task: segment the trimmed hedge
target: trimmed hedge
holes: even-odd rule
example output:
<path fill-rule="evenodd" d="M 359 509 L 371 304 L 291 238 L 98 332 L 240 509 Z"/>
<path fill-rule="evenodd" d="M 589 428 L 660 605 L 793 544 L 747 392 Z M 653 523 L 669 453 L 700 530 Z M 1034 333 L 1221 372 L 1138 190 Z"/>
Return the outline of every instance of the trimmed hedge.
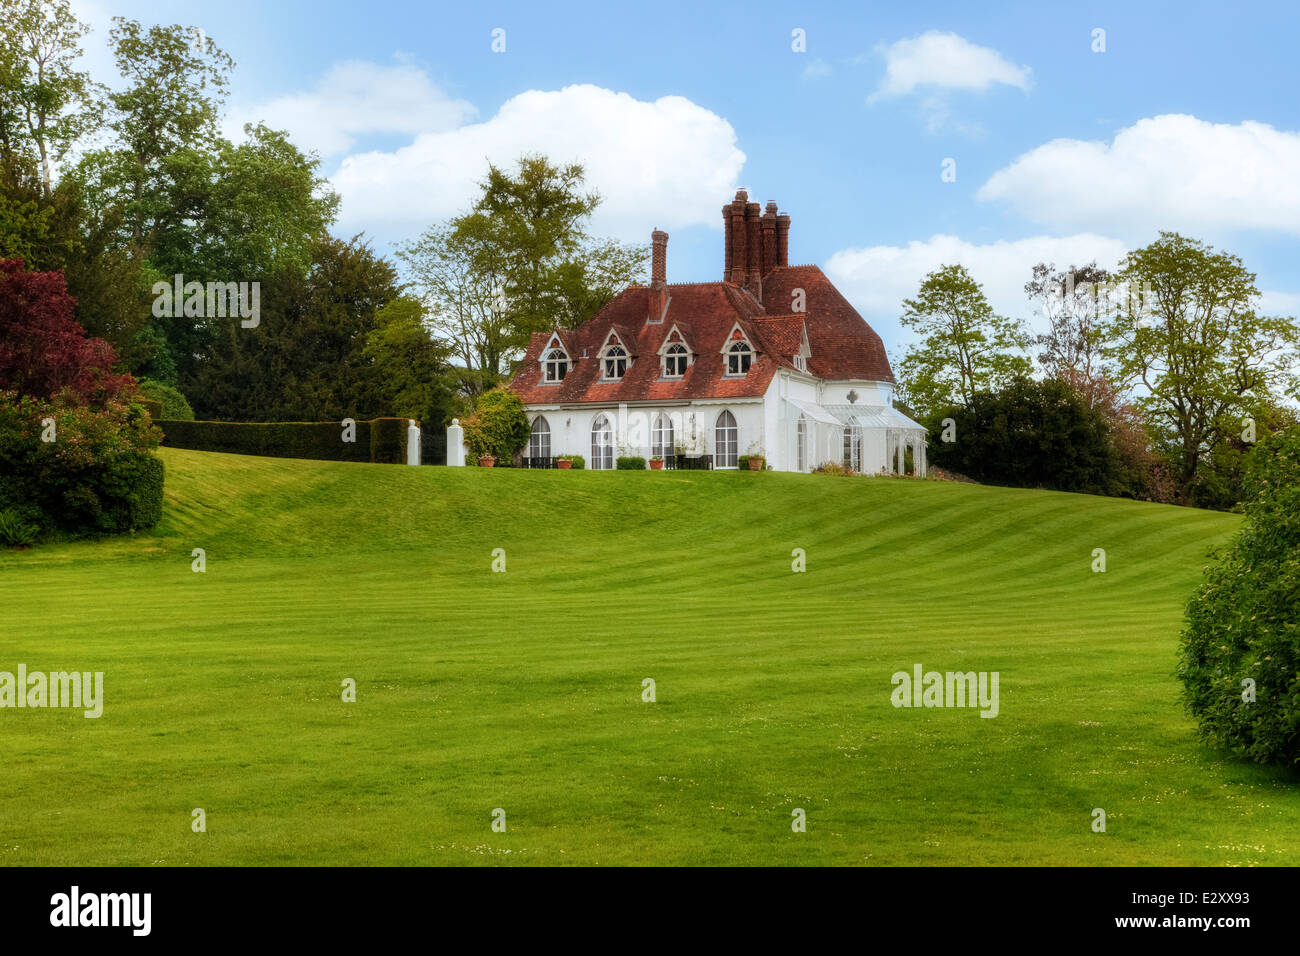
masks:
<path fill-rule="evenodd" d="M 361 462 L 405 463 L 408 418 L 380 418 L 370 421 L 355 421 L 353 441 L 344 441 L 344 426 L 342 422 L 326 422 L 250 423 L 168 420 L 157 422 L 164 432 L 163 445 L 167 447 L 272 457 Z"/>
<path fill-rule="evenodd" d="M 616 461 L 616 470 L 646 470 L 646 461 L 644 457 L 634 456 L 628 456 L 626 457 L 618 457 Z"/>
<path fill-rule="evenodd" d="M 136 397 L 136 403 L 142 406 L 148 414 L 152 421 L 157 422 L 163 418 L 163 407 L 160 401 L 148 398 L 143 396 Z"/>

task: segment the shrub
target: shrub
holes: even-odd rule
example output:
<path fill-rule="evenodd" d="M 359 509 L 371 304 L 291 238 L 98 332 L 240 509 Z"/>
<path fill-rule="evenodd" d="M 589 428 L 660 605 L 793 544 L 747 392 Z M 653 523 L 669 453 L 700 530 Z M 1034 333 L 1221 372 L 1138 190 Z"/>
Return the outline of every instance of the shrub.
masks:
<path fill-rule="evenodd" d="M 0 390 L 10 389 L 28 395 L 48 399 L 69 390 L 80 403 L 98 406 L 132 395 L 135 383 L 133 377 L 112 372 L 117 356 L 106 340 L 88 337 L 83 327 L 75 321 L 75 301 L 68 293 L 62 272 L 26 272 L 23 260 L 0 260 Z"/>
<path fill-rule="evenodd" d="M 826 474 L 840 476 L 849 476 L 855 474 L 852 470 L 844 466 L 839 462 L 829 461 L 813 469 L 813 473 L 820 474 Z"/>
<path fill-rule="evenodd" d="M 1206 739 L 1252 761 L 1300 765 L 1300 620 L 1300 426 L 1261 441 L 1250 455 L 1246 466 L 1243 528 L 1224 554 L 1207 571 L 1203 582 L 1187 606 L 1178 674 L 1184 685 L 1184 699 Z"/>
<path fill-rule="evenodd" d="M 616 470 L 646 470 L 646 461 L 644 457 L 632 456 L 616 458 Z"/>
<path fill-rule="evenodd" d="M 51 401 L 0 391 L 0 508 L 23 508 L 45 530 L 55 529 L 74 535 L 123 533 L 151 528 L 161 516 L 163 464 L 150 453 L 158 445 L 158 433 L 140 407 L 109 399 L 100 410 L 80 405 L 70 391 Z M 47 420 L 53 420 L 55 441 L 43 441 Z"/>
<path fill-rule="evenodd" d="M 151 399 L 140 397 L 136 399 L 136 404 L 140 405 L 154 422 L 160 421 L 164 416 L 161 402 Z"/>
<path fill-rule="evenodd" d="M 370 421 L 356 421 L 350 435 L 355 441 L 343 441 L 345 431 L 343 422 L 295 422 L 261 423 L 187 421 L 166 420 L 160 423 L 164 433 L 164 444 L 169 447 L 273 457 L 337 461 L 405 463 L 406 457 L 408 418 L 381 418 Z"/>
<path fill-rule="evenodd" d="M 5 508 L 0 510 L 0 542 L 11 547 L 25 547 L 34 543 L 39 535 L 39 529 L 37 525 L 26 521 L 18 508 Z"/>
<path fill-rule="evenodd" d="M 474 459 L 489 455 L 500 460 L 509 460 L 529 440 L 530 428 L 520 397 L 508 388 L 500 387 L 480 395 L 475 413 L 462 421 L 465 443 Z"/>
<path fill-rule="evenodd" d="M 1121 490 L 1120 465 L 1107 422 L 1067 383 L 1055 379 L 1039 382 L 1020 377 L 997 392 L 977 393 L 969 406 L 950 408 L 936 413 L 930 421 L 928 454 L 931 464 L 965 474 L 979 482 L 1097 494 L 1116 494 Z M 943 419 L 955 421 L 955 441 L 943 441 Z"/>
<path fill-rule="evenodd" d="M 138 384 L 139 395 L 160 404 L 160 413 L 153 419 L 181 420 L 192 421 L 196 418 L 193 410 L 183 394 L 173 387 L 150 379 L 141 379 Z"/>

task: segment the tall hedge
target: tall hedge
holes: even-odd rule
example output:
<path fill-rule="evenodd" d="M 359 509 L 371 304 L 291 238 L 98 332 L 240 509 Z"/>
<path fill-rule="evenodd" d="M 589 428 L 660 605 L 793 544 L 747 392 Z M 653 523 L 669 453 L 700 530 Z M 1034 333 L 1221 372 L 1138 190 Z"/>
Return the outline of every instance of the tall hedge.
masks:
<path fill-rule="evenodd" d="M 356 440 L 346 442 L 343 422 L 318 422 L 246 423 L 166 420 L 158 422 L 164 433 L 163 444 L 168 447 L 273 457 L 362 462 L 405 463 L 408 419 L 403 418 L 381 418 L 370 421 L 357 421 L 349 436 Z"/>
<path fill-rule="evenodd" d="M 1244 500 L 1245 520 L 1239 535 L 1211 567 L 1187 608 L 1179 675 L 1185 686 L 1185 700 L 1205 738 L 1243 757 L 1300 768 L 1300 426 L 1261 441 L 1248 458 Z"/>

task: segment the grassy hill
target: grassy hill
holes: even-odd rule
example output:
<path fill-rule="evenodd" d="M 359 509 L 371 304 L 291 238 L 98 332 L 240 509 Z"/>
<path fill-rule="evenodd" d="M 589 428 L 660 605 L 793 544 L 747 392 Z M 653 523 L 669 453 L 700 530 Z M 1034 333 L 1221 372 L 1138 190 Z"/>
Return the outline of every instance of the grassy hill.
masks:
<path fill-rule="evenodd" d="M 514 472 L 289 461 L 167 450 L 166 516 L 153 536 L 0 553 L 1 670 L 103 670 L 104 717 L 54 710 L 0 710 L 6 798 L 0 802 L 0 861 L 10 864 L 508 863 L 995 864 L 1300 864 L 1300 789 L 1291 775 L 1229 760 L 1197 743 L 1173 676 L 1180 613 L 1210 548 L 1236 529 L 1234 516 L 1085 496 L 913 481 L 747 473 Z M 924 669 L 1000 672 L 1000 715 L 982 720 L 975 709 L 894 709 L 891 674 Z M 791 573 L 791 549 L 806 549 L 807 573 Z M 191 833 L 191 809 L 207 811 L 207 833 Z M 207 573 L 191 572 L 192 548 L 206 549 Z M 1106 549 L 1107 573 L 1091 572 L 1093 548 Z M 1092 833 L 1092 810 L 1107 810 L 1107 833 Z M 791 832 L 793 809 L 807 811 L 807 833 Z M 343 679 L 356 680 L 357 702 L 340 701 Z M 643 678 L 656 681 L 657 702 L 641 702 Z M 493 809 L 506 810 L 507 832 L 491 831 Z M 507 572 L 490 571 L 495 548 L 505 549 Z"/>

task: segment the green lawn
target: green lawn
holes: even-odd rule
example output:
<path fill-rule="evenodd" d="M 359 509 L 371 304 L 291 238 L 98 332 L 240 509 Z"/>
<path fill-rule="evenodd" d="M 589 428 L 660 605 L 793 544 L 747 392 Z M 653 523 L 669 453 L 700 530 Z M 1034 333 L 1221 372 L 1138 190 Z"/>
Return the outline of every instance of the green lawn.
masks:
<path fill-rule="evenodd" d="M 165 518 L 153 536 L 0 553 L 1 669 L 104 671 L 106 703 L 99 721 L 64 710 L 0 710 L 0 861 L 11 864 L 1290 864 L 1300 863 L 1300 787 L 1293 776 L 1226 758 L 1197 742 L 1173 675 L 1181 610 L 1211 547 L 1235 531 L 1235 516 L 1084 496 L 927 482 L 758 473 L 527 472 L 302 462 L 168 450 Z M 919 663 L 927 669 L 1000 672 L 1000 715 L 982 720 L 975 709 L 894 709 L 890 675 Z M 790 572 L 794 547 L 807 550 L 807 574 Z M 206 549 L 207 573 L 191 572 L 191 549 Z M 191 832 L 191 809 L 207 811 L 207 833 Z M 792 809 L 807 810 L 807 833 L 791 832 Z M 1093 548 L 1107 550 L 1107 573 L 1091 572 Z M 657 703 L 641 702 L 643 678 L 657 682 Z M 1091 832 L 1095 807 L 1107 810 L 1107 833 Z M 506 549 L 507 573 L 491 572 L 494 548 Z M 343 679 L 356 679 L 357 702 L 340 700 Z M 492 832 L 493 809 L 506 809 L 507 832 Z"/>

